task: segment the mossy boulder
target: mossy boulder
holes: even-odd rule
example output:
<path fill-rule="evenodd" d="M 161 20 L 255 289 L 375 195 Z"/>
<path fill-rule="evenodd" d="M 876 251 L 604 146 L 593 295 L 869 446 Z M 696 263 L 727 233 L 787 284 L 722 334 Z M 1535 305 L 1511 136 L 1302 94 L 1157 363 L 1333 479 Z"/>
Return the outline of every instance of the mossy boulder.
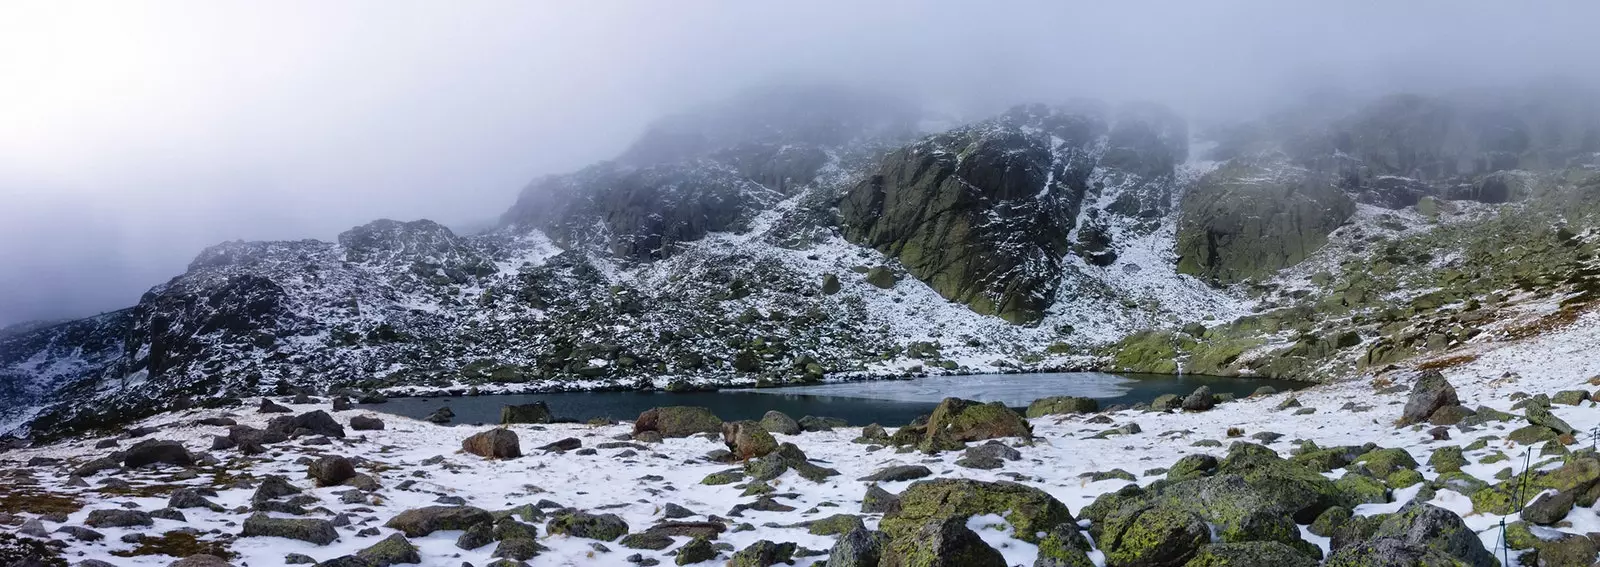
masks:
<path fill-rule="evenodd" d="M 355 556 L 370 565 L 381 566 L 408 564 L 420 564 L 422 560 L 417 547 L 401 534 L 391 534 L 390 536 L 356 553 Z"/>
<path fill-rule="evenodd" d="M 546 531 L 550 534 L 561 534 L 603 541 L 613 541 L 628 533 L 630 527 L 622 518 L 614 514 L 594 514 L 578 511 L 568 511 L 556 515 L 547 522 Z"/>
<path fill-rule="evenodd" d="M 965 519 L 957 517 L 930 519 L 910 534 L 900 537 L 892 537 L 887 548 L 883 552 L 880 567 L 936 567 L 940 566 L 1008 567 L 1004 557 L 967 527 Z"/>
<path fill-rule="evenodd" d="M 1377 449 L 1362 455 L 1356 459 L 1356 463 L 1361 465 L 1374 476 L 1380 478 L 1385 478 L 1400 469 L 1416 469 L 1419 465 L 1407 450 L 1396 448 L 1388 449 Z"/>
<path fill-rule="evenodd" d="M 489 524 L 493 522 L 493 515 L 482 509 L 469 506 L 429 506 L 421 508 L 404 511 L 388 521 L 385 526 L 399 531 L 410 537 L 422 537 L 441 530 L 464 530 L 479 524 Z"/>
<path fill-rule="evenodd" d="M 1092 398 L 1069 396 L 1053 396 L 1032 401 L 1026 411 L 1026 418 L 1036 418 L 1051 415 L 1089 413 L 1099 411 L 1099 402 Z"/>
<path fill-rule="evenodd" d="M 1129 520 L 1107 527 L 1096 540 L 1104 553 L 1107 567 L 1151 567 L 1182 566 L 1198 555 L 1200 549 L 1210 542 L 1210 529 L 1203 518 L 1193 512 L 1169 506 L 1152 506 L 1129 514 Z"/>
<path fill-rule="evenodd" d="M 1250 567 L 1254 566 L 1291 567 L 1316 567 L 1320 562 L 1303 554 L 1286 544 L 1274 541 L 1213 544 L 1203 547 L 1197 555 L 1183 566 L 1186 567 Z"/>
<path fill-rule="evenodd" d="M 1390 501 L 1389 491 L 1382 481 L 1362 474 L 1347 473 L 1334 482 L 1344 501 L 1350 505 L 1386 503 Z"/>
<path fill-rule="evenodd" d="M 1037 544 L 1041 535 L 1063 524 L 1072 524 L 1076 521 L 1065 505 L 1039 489 L 1013 482 L 987 482 L 965 479 L 937 479 L 914 482 L 900 495 L 898 508 L 886 513 L 879 528 L 897 540 L 913 534 L 929 521 L 947 518 L 966 518 L 974 515 L 998 514 L 1014 528 L 1013 537 Z"/>
<path fill-rule="evenodd" d="M 640 414 L 634 425 L 634 435 L 654 431 L 663 437 L 686 437 L 700 433 L 721 433 L 723 422 L 710 410 L 704 407 L 684 406 L 671 406 L 650 409 Z"/>
<path fill-rule="evenodd" d="M 1279 161 L 1263 159 L 1236 159 L 1204 176 L 1181 200 L 1175 249 L 1179 257 L 1178 272 L 1221 283 L 1234 283 L 1248 279 L 1268 276 L 1300 262 L 1327 243 L 1327 236 L 1355 213 L 1355 202 L 1329 179 Z"/>
<path fill-rule="evenodd" d="M 1462 467 L 1468 464 L 1462 450 L 1459 446 L 1447 446 L 1436 449 L 1430 456 L 1428 462 L 1438 473 L 1460 472 Z"/>
<path fill-rule="evenodd" d="M 928 419 L 917 442 L 918 448 L 929 452 L 958 449 L 967 442 L 1007 437 L 1015 437 L 1031 441 L 1033 432 L 1030 425 L 1023 417 L 1001 403 L 983 403 L 955 398 L 945 398 L 935 409 Z M 903 441 L 898 430 L 893 440 Z"/>

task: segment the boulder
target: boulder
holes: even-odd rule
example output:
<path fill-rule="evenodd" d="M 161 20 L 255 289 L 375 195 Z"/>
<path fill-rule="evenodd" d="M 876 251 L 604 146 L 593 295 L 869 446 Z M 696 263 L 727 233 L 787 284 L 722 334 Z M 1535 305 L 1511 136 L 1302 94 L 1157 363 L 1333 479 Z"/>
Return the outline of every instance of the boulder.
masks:
<path fill-rule="evenodd" d="M 778 411 L 774 410 L 766 412 L 760 421 L 760 425 L 768 432 L 778 434 L 792 435 L 799 434 L 801 430 L 799 423 L 785 414 Z"/>
<path fill-rule="evenodd" d="M 797 423 L 804 432 L 816 432 L 831 431 L 835 428 L 846 427 L 848 424 L 846 420 L 837 418 L 813 416 L 808 415 L 802 417 Z"/>
<path fill-rule="evenodd" d="M 352 403 L 349 397 L 345 396 L 337 396 L 331 399 L 332 409 L 335 411 L 346 411 L 352 409 L 353 407 Z"/>
<path fill-rule="evenodd" d="M 258 413 L 290 413 L 293 411 L 290 408 L 280 405 L 267 398 L 262 398 L 261 402 L 258 409 Z"/>
<path fill-rule="evenodd" d="M 562 452 L 575 450 L 582 447 L 582 441 L 576 438 L 564 438 L 539 447 L 538 450 L 550 452 Z"/>
<path fill-rule="evenodd" d="M 1215 397 L 1208 386 L 1202 385 L 1184 399 L 1181 405 L 1182 409 L 1189 411 L 1206 411 L 1211 409 L 1216 405 L 1216 401 Z"/>
<path fill-rule="evenodd" d="M 221 506 L 209 500 L 201 494 L 200 489 L 192 488 L 178 488 L 169 497 L 167 508 L 180 509 L 203 508 L 219 512 L 223 510 Z"/>
<path fill-rule="evenodd" d="M 1018 437 L 1026 441 L 1032 441 L 1032 430 L 1026 419 L 1001 403 L 983 403 L 955 398 L 945 398 L 934 410 L 918 443 L 918 448 L 927 451 L 954 449 L 966 442 L 1008 437 Z"/>
<path fill-rule="evenodd" d="M 594 514 L 578 511 L 564 511 L 552 517 L 547 523 L 546 529 L 549 534 L 561 534 L 603 541 L 613 541 L 628 533 L 630 527 L 622 518 L 614 514 Z"/>
<path fill-rule="evenodd" d="M 502 459 L 518 458 L 522 456 L 518 436 L 512 431 L 502 428 L 496 428 L 469 436 L 462 443 L 462 451 L 487 458 Z"/>
<path fill-rule="evenodd" d="M 535 424 L 549 423 L 554 419 L 547 404 L 541 400 L 530 404 L 520 405 L 508 405 L 502 406 L 500 414 L 500 424 L 526 423 Z"/>
<path fill-rule="evenodd" d="M 264 513 L 257 513 L 252 515 L 244 522 L 241 537 L 279 537 L 309 542 L 318 545 L 328 545 L 339 538 L 336 529 L 329 520 L 313 519 L 284 519 L 271 517 Z"/>
<path fill-rule="evenodd" d="M 120 527 L 130 527 L 149 526 L 153 525 L 152 517 L 149 513 L 137 510 L 115 509 L 104 509 L 100 510 L 94 510 L 90 512 L 84 522 L 87 526 L 95 528 Z"/>
<path fill-rule="evenodd" d="M 223 558 L 207 554 L 189 555 L 188 556 L 168 564 L 168 567 L 231 567 L 231 564 Z"/>
<path fill-rule="evenodd" d="M 1354 567 L 1358 566 L 1405 567 L 1416 565 L 1462 565 L 1468 567 L 1495 567 L 1500 563 L 1485 547 L 1477 535 L 1455 513 L 1424 503 L 1413 501 L 1382 521 L 1370 539 L 1335 551 L 1324 565 L 1331 567 Z"/>
<path fill-rule="evenodd" d="M 362 415 L 354 416 L 350 419 L 350 425 L 352 430 L 361 431 L 382 430 L 385 428 L 385 424 L 381 419 Z"/>
<path fill-rule="evenodd" d="M 889 513 L 899 507 L 899 496 L 885 490 L 876 484 L 869 486 L 862 500 L 861 512 L 870 514 L 883 513 Z"/>
<path fill-rule="evenodd" d="M 680 566 L 690 565 L 716 559 L 718 552 L 708 539 L 700 537 L 695 537 L 676 550 L 676 558 L 675 563 Z M 870 567 L 877 567 L 875 562 Z"/>
<path fill-rule="evenodd" d="M 1545 427 L 1561 435 L 1570 435 L 1576 432 L 1573 427 L 1551 413 L 1548 407 L 1538 404 L 1530 404 L 1524 410 L 1526 419 L 1530 424 Z"/>
<path fill-rule="evenodd" d="M 860 481 L 875 482 L 884 482 L 907 481 L 932 476 L 933 472 L 924 465 L 897 465 L 880 469 L 869 475 L 859 478 Z"/>
<path fill-rule="evenodd" d="M 265 430 L 282 435 L 286 438 L 295 436 L 296 431 L 305 430 L 311 434 L 344 439 L 345 435 L 344 428 L 333 417 L 323 410 L 316 410 L 292 417 L 284 416 L 273 418 L 266 426 Z"/>
<path fill-rule="evenodd" d="M 663 437 L 686 437 L 701 433 L 720 433 L 724 422 L 707 408 L 687 406 L 670 406 L 650 409 L 642 413 L 634 424 L 634 436 L 647 432 L 654 432 Z"/>
<path fill-rule="evenodd" d="M 447 407 L 441 407 L 422 419 L 435 424 L 442 425 L 450 423 L 454 417 L 453 409 Z"/>
<path fill-rule="evenodd" d="M 163 464 L 188 467 L 194 463 L 194 458 L 182 444 L 175 441 L 163 440 L 144 440 L 127 449 L 123 454 L 123 465 L 128 468 L 134 468 L 154 464 Z"/>
<path fill-rule="evenodd" d="M 405 511 L 386 522 L 384 526 L 400 531 L 408 537 L 422 537 L 441 530 L 464 530 L 475 525 L 493 523 L 494 519 L 490 513 L 479 508 L 468 506 L 430 506 Z"/>
<path fill-rule="evenodd" d="M 965 518 L 957 517 L 946 517 L 930 520 L 918 526 L 915 531 L 905 536 L 892 538 L 887 549 L 883 551 L 882 565 L 899 566 L 962 567 L 1007 567 L 1004 557 L 967 527 Z"/>
<path fill-rule="evenodd" d="M 1041 535 L 1060 525 L 1077 522 L 1064 504 L 1039 489 L 1012 482 L 988 482 L 966 479 L 934 479 L 914 482 L 900 495 L 898 506 L 887 512 L 878 527 L 896 540 L 915 534 L 927 522 L 947 518 L 967 518 L 974 515 L 999 514 L 1014 528 L 1013 537 L 1037 544 Z"/>
<path fill-rule="evenodd" d="M 1096 539 L 1105 554 L 1107 567 L 1176 567 L 1185 565 L 1199 553 L 1200 549 L 1210 542 L 1211 532 L 1204 519 L 1197 514 L 1173 507 L 1153 506 L 1132 513 L 1132 521 L 1106 527 Z"/>
<path fill-rule="evenodd" d="M 778 450 L 778 441 L 758 423 L 746 420 L 726 422 L 722 424 L 722 443 L 728 446 L 728 450 L 733 452 L 733 457 L 742 461 L 766 456 L 772 452 Z"/>
<path fill-rule="evenodd" d="M 350 461 L 344 457 L 333 455 L 325 455 L 312 462 L 308 467 L 308 477 L 315 479 L 317 486 L 323 487 L 340 485 L 357 474 Z"/>
<path fill-rule="evenodd" d="M 765 540 L 759 540 L 734 554 L 728 563 L 728 567 L 767 567 L 779 564 L 793 564 L 792 558 L 797 548 L 795 543 L 776 543 Z"/>
<path fill-rule="evenodd" d="M 1563 520 L 1572 511 L 1576 499 L 1575 494 L 1569 491 L 1547 491 L 1535 498 L 1522 509 L 1521 516 L 1523 520 L 1537 525 L 1548 526 L 1554 525 Z"/>
<path fill-rule="evenodd" d="M 1089 413 L 1099 411 L 1098 401 L 1092 398 L 1068 396 L 1054 396 L 1035 400 L 1029 405 L 1026 411 L 1026 418 L 1036 418 L 1051 415 Z"/>
<path fill-rule="evenodd" d="M 1431 415 L 1440 409 L 1449 406 L 1458 406 L 1459 402 L 1456 391 L 1438 370 L 1428 370 L 1423 372 L 1412 387 L 1398 424 L 1407 425 L 1427 421 Z"/>
<path fill-rule="evenodd" d="M 1289 567 L 1317 567 L 1319 562 L 1280 542 L 1268 541 L 1260 542 L 1223 543 L 1204 546 L 1195 557 L 1184 565 L 1184 567 L 1232 567 L 1236 566 Z"/>
<path fill-rule="evenodd" d="M 422 562 L 418 549 L 404 536 L 400 534 L 391 534 L 390 536 L 356 553 L 355 557 L 364 561 L 372 567 L 388 567 L 392 565 L 413 564 L 418 564 Z"/>

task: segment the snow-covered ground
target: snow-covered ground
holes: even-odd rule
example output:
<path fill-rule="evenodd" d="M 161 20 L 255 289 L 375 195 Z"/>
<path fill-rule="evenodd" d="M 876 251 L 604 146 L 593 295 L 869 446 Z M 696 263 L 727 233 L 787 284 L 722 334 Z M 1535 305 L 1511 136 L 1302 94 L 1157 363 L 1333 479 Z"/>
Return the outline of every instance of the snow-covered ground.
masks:
<path fill-rule="evenodd" d="M 234 539 L 235 564 L 277 565 L 291 552 L 324 560 L 358 551 L 395 532 L 381 524 L 402 511 L 432 504 L 439 496 L 458 496 L 477 507 L 495 511 L 547 499 L 562 505 L 620 515 L 636 533 L 663 519 L 663 506 L 671 502 L 703 515 L 728 516 L 736 504 L 747 501 L 733 485 L 707 486 L 699 482 L 708 475 L 731 467 L 701 458 L 722 443 L 699 437 L 670 439 L 624 458 L 626 448 L 602 449 L 595 454 L 544 453 L 533 448 L 572 436 L 588 448 L 630 434 L 632 424 L 513 426 L 526 456 L 510 460 L 487 460 L 460 452 L 461 441 L 484 427 L 446 426 L 379 414 L 388 423 L 385 431 L 355 432 L 330 446 L 276 445 L 247 471 L 256 476 L 279 473 L 320 499 L 332 513 L 354 511 L 355 525 L 340 529 L 338 541 L 326 546 L 279 538 L 255 537 Z M 1270 446 L 1287 456 L 1295 440 L 1313 440 L 1323 447 L 1369 443 L 1409 450 L 1427 479 L 1438 476 L 1426 463 L 1433 449 L 1450 444 L 1466 446 L 1484 435 L 1504 435 L 1522 423 L 1492 423 L 1474 432 L 1452 431 L 1452 440 L 1436 441 L 1421 427 L 1395 428 L 1406 393 L 1379 394 L 1367 378 L 1229 403 L 1207 412 L 1149 413 L 1126 411 L 1110 414 L 1114 424 L 1086 424 L 1089 415 L 1032 419 L 1037 438 L 1032 446 L 1018 446 L 1024 458 L 992 472 L 954 466 L 959 451 L 934 456 L 883 449 L 872 451 L 850 441 L 861 434 L 857 427 L 776 437 L 800 446 L 813 460 L 842 472 L 820 484 L 787 473 L 773 483 L 793 512 L 747 511 L 733 520 L 758 526 L 752 531 L 722 533 L 718 541 L 740 549 L 758 540 L 789 541 L 814 551 L 831 548 L 834 537 L 809 535 L 804 528 L 773 527 L 858 511 L 868 483 L 854 480 L 890 465 L 924 464 L 938 476 L 1021 481 L 1049 492 L 1077 514 L 1097 496 L 1126 484 L 1123 480 L 1087 481 L 1082 474 L 1119 468 L 1139 476 L 1140 485 L 1159 479 L 1142 472 L 1171 465 L 1185 453 L 1225 454 L 1226 447 L 1193 447 L 1201 438 L 1228 442 L 1227 429 L 1239 426 L 1248 435 L 1268 430 L 1284 436 Z M 1568 327 L 1534 339 L 1476 345 L 1477 360 L 1445 370 L 1464 404 L 1511 411 L 1513 392 L 1542 393 L 1595 388 L 1590 378 L 1599 375 L 1600 314 L 1590 313 Z M 102 543 L 70 542 L 70 561 L 93 558 L 128 566 L 166 565 L 174 559 L 166 556 L 116 557 L 111 552 L 133 548 L 121 536 L 134 532 L 157 533 L 186 526 L 235 534 L 246 515 L 187 509 L 188 522 L 157 519 L 153 529 L 105 528 Z M 367 459 L 357 470 L 374 475 L 383 487 L 367 502 L 343 505 L 337 495 L 349 487 L 313 488 L 298 460 L 325 452 Z M 635 551 L 608 541 L 609 552 L 596 551 L 592 540 L 547 535 L 541 525 L 542 543 L 551 549 L 532 561 L 537 565 L 623 565 L 634 552 L 671 562 L 665 551 Z M 146 511 L 164 507 L 167 497 L 125 497 L 65 486 L 70 465 L 33 470 L 42 490 L 79 495 L 87 506 L 69 516 L 65 525 L 82 525 L 90 510 L 135 506 Z M 190 425 L 198 418 L 227 413 L 219 409 L 160 415 L 144 425 L 169 424 L 151 437 L 183 441 L 191 450 L 203 450 L 225 428 Z M 459 532 L 447 531 L 413 539 L 428 565 L 487 564 L 493 545 L 470 551 L 454 547 Z M 1497 439 L 1484 449 L 1467 452 L 1467 473 L 1490 482 L 1508 464 L 1519 471 L 1526 448 Z M 1467 496 L 1442 489 L 1431 502 L 1461 514 L 1491 551 L 1498 542 L 1501 517 L 1473 513 Z M 101 439 L 87 438 L 60 444 L 14 451 L 0 455 L 13 468 L 33 457 L 48 456 L 78 462 L 107 452 L 91 448 Z M 1593 401 L 1577 406 L 1555 405 L 1553 412 L 1579 430 L 1583 445 L 1600 420 Z M 1012 563 L 1031 564 L 1035 548 L 995 530 L 977 530 Z M 126 471 L 117 477 L 136 483 L 212 485 L 210 476 L 172 482 L 169 471 Z M 1600 530 L 1600 516 L 1579 507 L 1560 530 L 1580 534 Z M 217 487 L 217 502 L 228 508 L 248 505 L 253 489 Z M 1396 503 L 1358 506 L 1357 515 L 1395 511 L 1418 490 L 1396 490 Z M 1139 423 L 1143 433 L 1092 440 L 1091 435 L 1130 422 Z M 1316 413 L 1301 415 L 1275 409 L 1291 394 Z M 260 426 L 269 418 L 250 409 L 233 412 L 241 424 Z M 1488 465 L 1475 462 L 1496 451 L 1504 451 L 1512 460 Z M 1407 386 L 1412 373 L 1396 372 L 1387 377 Z M 368 411 L 333 412 L 341 423 Z M 902 491 L 910 482 L 883 483 L 890 492 Z M 297 412 L 328 408 L 318 404 L 291 406 Z M 994 525 L 1000 518 L 975 518 L 972 525 Z M 378 526 L 378 535 L 361 537 L 355 531 Z M 422 461 L 443 456 L 444 464 L 422 465 Z M 397 488 L 406 479 L 417 481 L 408 491 Z M 1340 410 L 1347 402 L 1371 409 Z M 877 526 L 878 516 L 866 515 L 867 526 Z M 220 450 L 214 454 L 226 460 L 235 453 Z M 1326 538 L 1307 537 L 1326 548 Z M 821 558 L 798 559 L 803 566 Z M 680 537 L 668 551 L 688 541 Z"/>

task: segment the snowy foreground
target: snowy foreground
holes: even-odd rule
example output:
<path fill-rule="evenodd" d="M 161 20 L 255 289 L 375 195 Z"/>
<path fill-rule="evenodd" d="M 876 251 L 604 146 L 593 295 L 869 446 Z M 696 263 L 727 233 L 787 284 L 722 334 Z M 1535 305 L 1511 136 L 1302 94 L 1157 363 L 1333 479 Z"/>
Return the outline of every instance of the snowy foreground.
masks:
<path fill-rule="evenodd" d="M 362 550 L 397 532 L 382 525 L 401 511 L 435 504 L 440 497 L 458 497 L 481 509 L 503 510 L 544 500 L 593 512 L 619 515 L 635 533 L 663 521 L 667 503 L 693 511 L 687 522 L 728 515 L 736 505 L 752 501 L 733 485 L 707 486 L 701 480 L 731 466 L 703 459 L 723 443 L 698 436 L 647 444 L 647 449 L 547 452 L 535 448 L 573 436 L 587 449 L 630 435 L 633 425 L 514 425 L 524 457 L 494 461 L 461 452 L 462 440 L 488 426 L 446 426 L 357 410 L 331 412 L 341 424 L 360 414 L 384 419 L 384 431 L 353 431 L 330 445 L 308 446 L 298 440 L 272 445 L 266 454 L 243 458 L 230 449 L 211 452 L 237 477 L 279 474 L 318 499 L 311 518 L 350 512 L 352 524 L 338 528 L 338 539 L 326 546 L 276 537 L 239 537 L 232 540 L 233 565 L 283 565 L 288 554 L 303 554 L 320 562 Z M 796 543 L 802 549 L 827 551 L 837 537 L 810 535 L 805 527 L 780 527 L 843 513 L 858 514 L 869 483 L 855 480 L 892 465 L 926 465 L 938 477 L 1020 481 L 1047 491 L 1078 515 L 1098 495 L 1116 490 L 1129 482 L 1115 479 L 1092 482 L 1081 475 L 1118 469 L 1131 472 L 1144 486 L 1162 477 L 1142 474 L 1194 453 L 1227 454 L 1228 428 L 1243 428 L 1243 439 L 1267 430 L 1283 436 L 1269 445 L 1287 458 L 1298 440 L 1312 440 L 1323 447 L 1372 443 L 1409 450 L 1426 479 L 1438 477 L 1427 461 L 1435 448 L 1451 444 L 1466 446 L 1485 434 L 1502 437 L 1467 453 L 1463 472 L 1493 484 L 1496 472 L 1510 466 L 1520 473 L 1525 452 L 1531 449 L 1502 439 L 1523 421 L 1492 422 L 1467 433 L 1452 427 L 1450 440 L 1434 441 L 1425 427 L 1394 427 L 1407 395 L 1401 387 L 1382 392 L 1366 380 L 1318 386 L 1292 394 L 1314 413 L 1277 409 L 1291 394 L 1284 393 L 1226 403 L 1210 411 L 1160 413 L 1129 410 L 1110 414 L 1111 423 L 1088 423 L 1095 415 L 1053 416 L 1031 420 L 1036 438 L 1031 446 L 1010 438 L 1023 457 L 992 471 L 957 467 L 960 450 L 931 456 L 854 443 L 859 427 L 776 436 L 801 447 L 813 461 L 842 473 L 817 483 L 788 472 L 773 482 L 789 512 L 745 511 L 731 522 L 752 524 L 755 530 L 723 532 L 715 542 L 742 549 L 758 540 Z M 115 565 L 168 565 L 177 558 L 164 555 L 114 556 L 135 546 L 122 540 L 128 533 L 158 534 L 187 526 L 201 531 L 203 540 L 240 532 L 254 489 L 223 484 L 209 474 L 180 481 L 172 468 L 103 472 L 87 478 L 88 487 L 67 487 L 70 470 L 111 450 L 94 448 L 104 437 L 0 453 L 0 469 L 30 469 L 37 491 L 78 496 L 84 506 L 60 522 L 44 521 L 46 530 L 83 525 L 92 510 L 132 508 L 149 511 L 165 508 L 173 485 L 213 487 L 223 511 L 185 508 L 186 521 L 155 519 L 153 527 L 97 528 L 106 538 L 92 544 L 52 532 L 69 543 L 63 556 L 74 564 L 91 558 Z M 1600 322 L 1592 314 L 1563 330 L 1530 341 L 1483 345 L 1476 360 L 1444 371 L 1466 407 L 1486 406 L 1513 413 L 1513 392 L 1542 393 L 1595 388 L 1590 379 L 1600 374 Z M 626 565 L 638 560 L 674 563 L 669 553 L 690 540 L 682 536 L 660 551 L 627 549 L 612 540 L 597 549 L 596 540 L 548 534 L 540 524 L 538 541 L 549 549 L 528 562 L 534 565 Z M 210 449 L 213 436 L 226 435 L 226 427 L 194 425 L 199 418 L 230 416 L 243 425 L 262 426 L 271 416 L 251 407 L 166 414 L 141 424 L 161 427 L 148 438 L 178 440 L 197 453 Z M 344 486 L 317 488 L 306 477 L 305 459 L 325 454 L 365 459 L 356 469 L 377 479 L 377 492 L 351 502 Z M 494 544 L 467 551 L 455 546 L 461 531 L 441 531 L 413 539 L 425 565 L 489 565 Z M 1460 514 L 1497 558 L 1502 516 L 1475 514 L 1468 496 L 1440 489 L 1430 502 Z M 999 518 L 974 518 L 969 524 L 1012 565 L 1032 565 L 1038 549 L 991 527 Z M 1553 404 L 1552 412 L 1576 428 L 1583 447 L 1600 419 L 1593 400 L 1576 405 Z M 1558 530 L 1578 534 L 1600 532 L 1600 516 L 1580 506 Z M 109 477 L 155 487 L 148 496 L 106 494 L 99 485 Z M 1357 516 L 1396 511 L 1419 491 L 1420 485 L 1395 491 L 1395 503 L 1360 505 Z M 1142 433 L 1099 439 L 1090 436 L 1132 421 Z M 1416 373 L 1402 369 L 1379 378 L 1407 387 Z M 60 465 L 25 466 L 34 457 L 60 458 Z M 296 413 L 330 408 L 320 403 L 289 406 Z M 880 483 L 889 492 L 902 492 L 912 481 Z M 1301 528 L 1306 538 L 1327 550 L 1329 541 Z M 1501 451 L 1511 460 L 1484 464 L 1477 461 Z M 726 549 L 703 565 L 722 565 L 732 555 Z M 807 566 L 825 556 L 797 557 L 794 563 Z M 881 515 L 864 514 L 867 527 L 875 527 Z M 1220 440 L 1222 446 L 1196 447 L 1199 440 Z M 1535 444 L 1532 462 L 1543 461 Z M 37 515 L 22 512 L 17 522 Z M 1104 564 L 1098 550 L 1090 558 Z"/>

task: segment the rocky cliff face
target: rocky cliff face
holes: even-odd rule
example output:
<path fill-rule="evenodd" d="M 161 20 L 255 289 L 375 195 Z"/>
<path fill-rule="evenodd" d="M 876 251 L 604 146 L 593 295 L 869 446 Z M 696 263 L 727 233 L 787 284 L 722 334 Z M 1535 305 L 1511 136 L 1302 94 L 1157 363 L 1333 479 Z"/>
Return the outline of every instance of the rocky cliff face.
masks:
<path fill-rule="evenodd" d="M 98 426 L 172 407 L 264 392 L 335 387 L 405 392 L 593 388 L 676 388 L 811 381 L 822 377 L 1087 368 L 1258 374 L 1320 380 L 1373 365 L 1438 355 L 1490 335 L 1482 323 L 1549 297 L 1588 298 L 1595 254 L 1591 192 L 1596 148 L 1584 106 L 1473 105 L 1422 97 L 1393 97 L 1341 111 L 1234 128 L 1206 155 L 1192 155 L 1186 121 L 1159 107 L 1027 106 L 943 132 L 915 132 L 918 115 L 901 103 L 828 91 L 770 91 L 661 122 L 616 160 L 531 183 L 493 231 L 462 236 L 430 221 L 377 221 L 342 233 L 336 241 L 231 242 L 204 250 L 186 271 L 126 310 L 85 320 L 0 333 L 0 428 L 55 432 Z"/>

